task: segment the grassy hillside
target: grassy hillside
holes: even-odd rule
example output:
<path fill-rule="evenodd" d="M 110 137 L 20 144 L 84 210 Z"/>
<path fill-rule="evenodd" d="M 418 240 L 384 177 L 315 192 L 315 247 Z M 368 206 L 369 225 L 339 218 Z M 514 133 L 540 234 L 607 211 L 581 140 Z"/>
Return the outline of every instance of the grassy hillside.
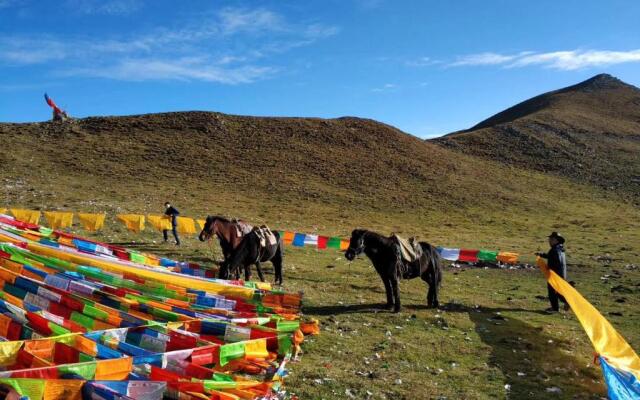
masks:
<path fill-rule="evenodd" d="M 0 124 L 0 140 L 7 151 L 0 152 L 1 206 L 110 212 L 106 230 L 91 236 L 164 255 L 206 262 L 220 252 L 189 237 L 182 248 L 158 244 L 159 234 L 150 231 L 133 236 L 112 219 L 116 212 L 160 213 L 163 201 L 171 200 L 184 215 L 226 214 L 266 223 L 275 228 L 348 236 L 353 227 L 366 227 L 388 233 L 415 234 L 437 245 L 507 249 L 521 252 L 525 260 L 533 261 L 532 253 L 545 248 L 546 235 L 557 228 L 567 236 L 571 279 L 612 321 L 637 349 L 640 344 L 638 306 L 640 271 L 631 265 L 640 259 L 640 225 L 637 207 L 615 193 L 581 181 L 468 155 L 414 137 L 374 121 L 351 118 L 332 120 L 292 118 L 258 118 L 196 112 L 123 117 L 89 118 L 66 123 Z M 285 289 L 305 291 L 305 314 L 321 319 L 323 334 L 306 344 L 302 362 L 294 364 L 288 387 L 305 399 L 362 398 L 382 399 L 451 398 L 549 398 L 546 388 L 556 386 L 562 390 L 561 398 L 597 398 L 605 393 L 599 370 L 590 365 L 593 351 L 572 314 L 550 316 L 540 314 L 547 302 L 536 297 L 547 293 L 540 272 L 533 270 L 449 270 L 445 273 L 441 311 L 425 310 L 425 286 L 416 280 L 400 283 L 405 310 L 399 316 L 377 310 L 385 295 L 381 284 L 366 259 L 349 264 L 339 252 L 288 248 L 285 263 Z"/>
<path fill-rule="evenodd" d="M 466 131 L 457 132 L 435 140 L 435 142 L 464 153 L 477 155 L 507 164 L 545 172 L 550 172 L 617 192 L 637 201 L 640 188 L 640 90 L 606 74 L 602 74 L 573 86 L 540 95 L 516 105 L 493 116 Z"/>

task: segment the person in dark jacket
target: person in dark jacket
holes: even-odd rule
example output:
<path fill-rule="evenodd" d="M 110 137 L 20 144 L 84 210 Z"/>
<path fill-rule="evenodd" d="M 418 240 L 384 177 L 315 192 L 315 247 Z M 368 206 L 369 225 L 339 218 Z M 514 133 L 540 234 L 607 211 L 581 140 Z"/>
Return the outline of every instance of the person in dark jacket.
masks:
<path fill-rule="evenodd" d="M 177 224 L 176 217 L 180 214 L 178 210 L 172 206 L 169 202 L 165 202 L 165 210 L 164 214 L 171 219 L 172 230 L 171 230 L 176 242 L 176 246 L 180 245 L 179 237 L 177 231 Z M 163 232 L 164 242 L 166 243 L 168 240 L 168 230 L 164 229 Z"/>
<path fill-rule="evenodd" d="M 566 281 L 567 277 L 566 258 L 564 246 L 565 238 L 557 232 L 553 232 L 548 238 L 551 247 L 548 253 L 537 253 L 541 257 L 547 259 L 548 267 L 555 272 Z M 555 312 L 559 311 L 559 300 L 564 303 L 564 309 L 568 310 L 569 306 L 565 298 L 556 292 L 551 285 L 547 284 L 549 301 L 550 301 L 551 307 L 545 311 L 550 312 Z"/>

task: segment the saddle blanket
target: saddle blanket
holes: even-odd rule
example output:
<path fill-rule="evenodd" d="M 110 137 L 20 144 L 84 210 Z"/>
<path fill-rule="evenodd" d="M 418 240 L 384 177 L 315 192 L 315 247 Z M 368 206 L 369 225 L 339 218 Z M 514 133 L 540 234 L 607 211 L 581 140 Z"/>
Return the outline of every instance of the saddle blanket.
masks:
<path fill-rule="evenodd" d="M 254 231 L 258 237 L 260 241 L 260 247 L 266 247 L 267 245 L 272 246 L 276 245 L 277 241 L 275 234 L 266 226 L 264 225 L 254 229 Z"/>
<path fill-rule="evenodd" d="M 391 235 L 397 243 L 403 260 L 409 263 L 413 263 L 421 257 L 422 251 L 418 242 L 413 237 L 407 240 L 395 234 Z"/>
<path fill-rule="evenodd" d="M 242 237 L 247 234 L 251 232 L 253 228 L 253 226 L 241 220 L 238 220 L 234 219 L 233 221 L 235 225 L 236 233 L 237 237 Z"/>

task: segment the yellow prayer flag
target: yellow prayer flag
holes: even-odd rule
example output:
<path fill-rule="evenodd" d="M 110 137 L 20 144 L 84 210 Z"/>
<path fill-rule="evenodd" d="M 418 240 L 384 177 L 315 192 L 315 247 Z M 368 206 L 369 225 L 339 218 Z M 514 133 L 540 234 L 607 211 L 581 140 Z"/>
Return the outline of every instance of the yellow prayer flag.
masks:
<path fill-rule="evenodd" d="M 147 215 L 147 220 L 155 229 L 159 231 L 166 230 L 171 230 L 172 228 L 170 217 L 165 215 Z"/>
<path fill-rule="evenodd" d="M 196 221 L 200 228 L 200 230 L 203 230 L 205 226 L 206 222 L 206 220 L 204 219 L 196 219 Z"/>
<path fill-rule="evenodd" d="M 127 229 L 133 232 L 138 233 L 144 229 L 145 225 L 145 215 L 129 214 L 120 214 L 116 216 L 120 221 L 124 223 Z"/>
<path fill-rule="evenodd" d="M 105 218 L 105 214 L 78 213 L 77 216 L 84 228 L 89 231 L 95 231 L 99 230 L 103 227 Z"/>
<path fill-rule="evenodd" d="M 176 220 L 177 228 L 178 232 L 186 234 L 194 234 L 198 231 L 196 231 L 195 222 L 193 218 L 185 217 L 177 217 Z"/>
<path fill-rule="evenodd" d="M 47 221 L 49 225 L 52 229 L 59 229 L 71 227 L 73 223 L 73 213 L 67 212 L 45 211 L 44 214 Z"/>
<path fill-rule="evenodd" d="M 17 220 L 33 224 L 38 224 L 40 217 L 40 211 L 22 209 L 18 209 L 12 208 L 11 212 Z"/>
<path fill-rule="evenodd" d="M 98 360 L 97 362 L 95 374 L 95 380 L 123 380 L 128 377 L 132 370 L 133 357 L 124 357 L 126 358 L 121 358 L 102 360 Z"/>
<path fill-rule="evenodd" d="M 519 254 L 518 253 L 506 252 L 501 252 L 503 251 L 499 252 L 496 258 L 498 262 L 499 261 L 505 263 L 512 264 L 516 264 L 518 261 Z"/>
<path fill-rule="evenodd" d="M 340 245 L 340 250 L 347 250 L 349 247 L 350 240 L 341 240 Z"/>
<path fill-rule="evenodd" d="M 266 339 L 259 339 L 257 340 L 250 340 L 245 343 L 245 357 L 250 359 L 255 358 L 266 358 L 269 354 L 267 348 L 267 344 Z"/>
<path fill-rule="evenodd" d="M 283 242 L 288 245 L 292 244 L 295 236 L 295 232 L 285 231 L 283 237 Z"/>
<path fill-rule="evenodd" d="M 633 374 L 636 378 L 640 380 L 640 358 L 625 340 L 601 314 L 574 288 L 556 273 L 548 268 L 546 261 L 538 256 L 537 264 L 544 274 L 549 284 L 560 294 L 564 297 L 586 332 L 598 355 L 606 359 L 607 363 L 616 368 Z"/>
<path fill-rule="evenodd" d="M 6 214 L 7 210 L 6 208 L 0 208 L 0 214 Z"/>
<path fill-rule="evenodd" d="M 0 366 L 7 366 L 13 364 L 18 353 L 24 342 L 25 341 L 8 341 L 4 342 L 0 342 Z"/>

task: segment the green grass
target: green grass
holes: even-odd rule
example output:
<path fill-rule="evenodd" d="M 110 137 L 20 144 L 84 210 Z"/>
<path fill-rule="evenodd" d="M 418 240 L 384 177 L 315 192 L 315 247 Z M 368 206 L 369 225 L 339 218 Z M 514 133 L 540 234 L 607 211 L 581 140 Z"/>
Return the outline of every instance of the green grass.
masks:
<path fill-rule="evenodd" d="M 380 309 L 385 297 L 383 287 L 373 268 L 365 258 L 349 263 L 339 251 L 288 247 L 286 252 L 285 290 L 304 292 L 304 315 L 321 321 L 321 335 L 305 340 L 301 361 L 292 364 L 286 387 L 304 399 L 370 398 L 375 399 L 406 399 L 581 398 L 600 398 L 606 394 L 599 366 L 593 366 L 593 349 L 584 331 L 571 312 L 548 316 L 541 311 L 548 307 L 545 283 L 539 270 L 446 269 L 442 289 L 440 311 L 425 308 L 426 286 L 419 280 L 403 281 L 400 286 L 403 309 L 398 315 Z M 577 289 L 605 315 L 634 348 L 640 344 L 639 292 L 640 270 L 627 267 L 628 257 L 614 258 L 611 264 L 603 264 L 578 251 L 573 255 L 569 244 L 569 278 L 576 282 Z M 160 243 L 160 234 L 148 231 L 136 236 L 116 226 L 116 230 L 93 235 L 99 238 L 107 235 L 111 240 L 165 256 L 202 262 L 221 255 L 216 246 L 200 243 L 194 238 L 185 238 L 182 248 Z M 616 254 L 619 247 L 600 238 L 604 246 L 597 246 L 598 254 Z M 458 236 L 453 242 L 471 247 L 477 243 L 487 243 L 487 238 L 478 235 L 479 241 Z M 521 238 L 507 236 L 500 240 L 509 248 L 518 249 Z M 621 285 L 631 290 L 630 294 L 611 292 L 612 288 Z M 562 389 L 561 395 L 551 395 L 545 391 L 553 386 Z M 267 264 L 268 279 L 273 280 L 271 266 Z M 543 246 L 542 239 L 528 247 Z M 617 311 L 623 316 L 609 315 Z M 610 276 L 608 280 L 601 279 L 605 274 Z"/>

